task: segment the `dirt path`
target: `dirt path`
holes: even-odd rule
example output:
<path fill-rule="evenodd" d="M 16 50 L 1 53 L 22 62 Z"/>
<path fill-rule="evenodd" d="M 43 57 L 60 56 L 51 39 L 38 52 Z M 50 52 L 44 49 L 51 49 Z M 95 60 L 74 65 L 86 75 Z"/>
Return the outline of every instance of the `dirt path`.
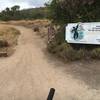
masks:
<path fill-rule="evenodd" d="M 56 93 L 54 99 L 55 100 L 100 100 L 100 94 L 99 85 L 98 87 L 98 91 L 97 89 L 89 88 L 89 87 L 85 81 L 78 78 L 72 77 L 74 76 L 70 74 L 71 68 L 70 70 L 69 65 L 75 72 L 76 70 L 73 69 L 72 65 L 68 64 L 70 65 L 63 64 L 62 63 L 55 60 L 46 55 L 46 54 L 44 51 L 44 50 L 46 46 L 45 45 L 39 37 L 30 29 L 25 28 L 20 26 L 13 26 L 21 31 L 21 34 L 19 40 L 19 44 L 16 48 L 16 52 L 11 57 L 7 58 L 0 59 L 0 100 L 46 100 L 49 90 L 52 87 L 56 89 Z M 74 68 L 78 68 L 79 69 L 80 68 L 76 67 Z M 78 73 L 79 71 L 77 69 L 77 71 Z M 87 76 L 88 78 L 89 80 L 89 76 Z M 86 71 L 87 73 L 87 70 L 83 70 Z"/>

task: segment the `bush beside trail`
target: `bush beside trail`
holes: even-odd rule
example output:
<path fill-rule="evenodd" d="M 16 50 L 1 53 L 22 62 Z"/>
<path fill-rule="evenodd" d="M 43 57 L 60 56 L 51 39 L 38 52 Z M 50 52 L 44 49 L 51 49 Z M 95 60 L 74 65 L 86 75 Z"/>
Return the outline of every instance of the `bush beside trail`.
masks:
<path fill-rule="evenodd" d="M 65 40 L 65 30 L 64 32 L 65 28 L 65 24 L 64 26 L 61 26 L 61 27 L 57 33 L 54 39 L 49 43 L 47 48 L 49 52 L 57 56 L 57 57 L 61 57 L 63 60 L 68 61 L 82 60 L 93 59 L 100 59 L 100 46 L 94 45 L 90 45 L 76 44 L 68 44 Z"/>
<path fill-rule="evenodd" d="M 0 56 L 5 56 L 5 55 L 9 56 L 13 53 L 14 49 L 13 46 L 14 48 L 17 44 L 18 37 L 20 34 L 20 32 L 14 28 L 10 27 L 7 25 L 0 25 Z"/>

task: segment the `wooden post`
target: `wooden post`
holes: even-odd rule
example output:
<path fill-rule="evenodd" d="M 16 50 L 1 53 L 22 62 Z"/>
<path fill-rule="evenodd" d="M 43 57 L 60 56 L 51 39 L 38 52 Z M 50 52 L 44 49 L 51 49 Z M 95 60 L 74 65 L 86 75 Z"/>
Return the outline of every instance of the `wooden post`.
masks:
<path fill-rule="evenodd" d="M 52 41 L 54 39 L 55 35 L 55 30 L 54 26 L 50 25 L 48 28 L 48 43 Z"/>

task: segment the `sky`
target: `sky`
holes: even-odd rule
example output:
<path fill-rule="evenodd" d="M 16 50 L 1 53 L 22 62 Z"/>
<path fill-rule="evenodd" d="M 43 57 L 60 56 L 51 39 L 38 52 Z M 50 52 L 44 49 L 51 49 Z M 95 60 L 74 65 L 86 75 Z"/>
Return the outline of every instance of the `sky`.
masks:
<path fill-rule="evenodd" d="M 15 5 L 19 5 L 21 9 L 31 8 L 40 7 L 44 6 L 44 3 L 50 1 L 48 0 L 0 0 L 0 11 L 4 10 L 6 7 L 11 7 Z"/>

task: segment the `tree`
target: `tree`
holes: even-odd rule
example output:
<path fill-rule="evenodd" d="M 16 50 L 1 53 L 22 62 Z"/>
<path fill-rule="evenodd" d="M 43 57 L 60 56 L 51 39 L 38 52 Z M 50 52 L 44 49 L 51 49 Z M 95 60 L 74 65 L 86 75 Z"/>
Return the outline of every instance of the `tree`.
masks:
<path fill-rule="evenodd" d="M 13 12 L 15 12 L 19 11 L 20 7 L 21 6 L 16 5 L 12 7 L 11 10 Z"/>
<path fill-rule="evenodd" d="M 19 14 L 21 14 L 19 12 L 20 6 L 15 5 L 17 6 L 13 6 L 11 9 L 7 7 L 7 8 L 0 13 L 0 19 L 5 21 L 17 19 L 19 18 Z"/>
<path fill-rule="evenodd" d="M 10 12 L 10 8 L 7 7 L 5 11 L 9 13 Z"/>
<path fill-rule="evenodd" d="M 0 20 L 8 21 L 11 20 L 16 20 L 27 19 L 25 20 L 30 19 L 28 20 L 35 19 L 41 19 L 46 18 L 48 14 L 47 15 L 48 11 L 47 8 L 43 7 L 39 8 L 34 8 L 30 9 L 20 10 L 20 6 L 16 6 L 18 5 L 14 6 L 10 8 L 7 7 L 7 8 L 0 13 Z"/>
<path fill-rule="evenodd" d="M 54 22 L 59 23 L 66 23 L 73 22 L 84 21 L 82 22 L 87 21 L 100 21 L 100 13 L 99 15 L 100 11 L 100 6 L 99 8 L 100 4 L 100 0 L 52 0 L 50 4 L 47 5 L 48 8 L 51 14 L 50 18 L 53 19 Z"/>

